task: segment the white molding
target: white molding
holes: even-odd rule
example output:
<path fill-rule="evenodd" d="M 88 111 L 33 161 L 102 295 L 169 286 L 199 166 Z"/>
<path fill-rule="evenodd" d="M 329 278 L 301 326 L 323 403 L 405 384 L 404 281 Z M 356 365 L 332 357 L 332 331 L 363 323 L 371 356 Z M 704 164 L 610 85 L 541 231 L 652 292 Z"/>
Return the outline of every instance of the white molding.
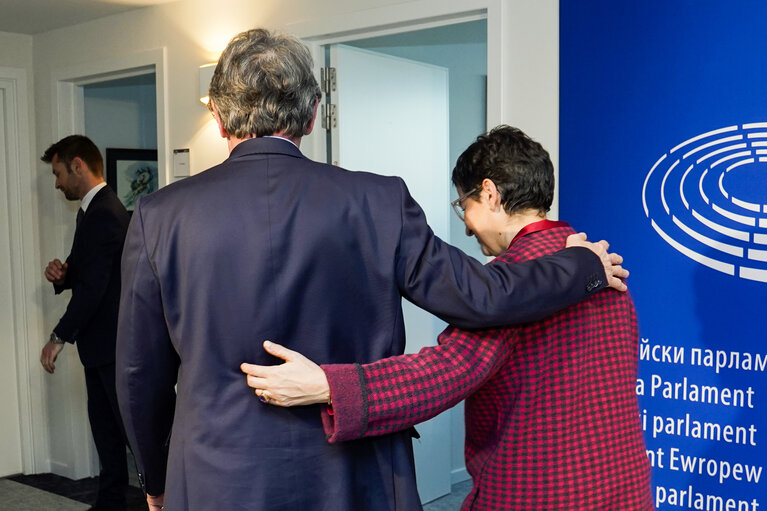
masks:
<path fill-rule="evenodd" d="M 106 60 L 90 62 L 58 69 L 52 72 L 53 100 L 53 127 L 52 140 L 57 140 L 74 133 L 81 133 L 84 128 L 83 97 L 83 86 L 85 85 L 155 72 L 158 166 L 160 186 L 164 186 L 171 181 L 170 171 L 171 163 L 168 149 L 169 132 L 168 121 L 169 115 L 168 98 L 167 52 L 166 46 L 154 49 L 120 56 Z"/>
<path fill-rule="evenodd" d="M 471 477 L 467 471 L 465 467 L 460 467 L 462 468 L 451 470 L 451 486 L 471 479 Z"/>
<path fill-rule="evenodd" d="M 487 58 L 488 82 L 486 104 L 487 130 L 501 123 L 504 103 L 503 62 L 503 35 L 507 25 L 503 10 L 503 0 L 420 0 L 406 4 L 398 4 L 287 24 L 287 31 L 303 39 L 312 52 L 316 76 L 320 75 L 320 68 L 324 66 L 324 46 L 353 40 L 425 29 L 483 19 L 487 19 Z M 316 125 L 312 133 L 304 138 L 304 151 L 310 157 L 318 161 L 326 161 L 326 147 L 322 128 Z"/>
<path fill-rule="evenodd" d="M 37 232 L 38 220 L 33 167 L 31 157 L 28 86 L 26 71 L 20 68 L 0 67 L 0 89 L 5 90 L 8 151 L 6 156 L 8 164 L 6 200 L 8 201 L 12 285 L 14 323 L 21 445 L 22 449 L 22 469 L 25 474 L 49 471 L 49 452 L 45 387 L 37 350 L 43 345 L 45 338 L 43 331 L 41 302 L 35 299 L 35 294 L 42 286 L 40 271 L 42 264 Z"/>
<path fill-rule="evenodd" d="M 507 85 L 504 81 L 504 57 L 508 57 L 504 51 L 505 46 L 504 33 L 509 32 L 503 10 L 503 2 L 499 0 L 488 2 L 487 10 L 487 90 L 486 129 L 489 130 L 503 122 L 503 114 L 506 103 L 506 98 L 504 93 L 507 89 Z"/>
<path fill-rule="evenodd" d="M 291 34 L 314 42 L 323 41 L 319 44 L 331 44 L 351 40 L 434 27 L 482 19 L 489 8 L 499 5 L 502 0 L 417 0 L 406 5 L 397 4 L 307 20 L 288 24 L 286 28 Z"/>

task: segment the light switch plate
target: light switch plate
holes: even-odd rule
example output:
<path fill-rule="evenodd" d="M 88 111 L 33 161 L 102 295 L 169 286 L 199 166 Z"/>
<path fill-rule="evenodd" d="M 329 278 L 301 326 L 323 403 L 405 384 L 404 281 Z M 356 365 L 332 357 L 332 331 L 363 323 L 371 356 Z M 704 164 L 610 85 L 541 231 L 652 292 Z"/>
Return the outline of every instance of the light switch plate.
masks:
<path fill-rule="evenodd" d="M 173 173 L 174 177 L 188 177 L 190 174 L 190 151 L 187 147 L 183 149 L 173 149 Z"/>

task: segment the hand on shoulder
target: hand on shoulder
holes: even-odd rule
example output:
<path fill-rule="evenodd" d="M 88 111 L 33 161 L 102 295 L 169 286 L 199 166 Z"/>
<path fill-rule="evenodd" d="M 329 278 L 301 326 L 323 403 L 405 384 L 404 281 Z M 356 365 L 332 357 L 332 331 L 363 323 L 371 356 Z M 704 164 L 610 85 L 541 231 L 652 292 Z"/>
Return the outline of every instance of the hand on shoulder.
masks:
<path fill-rule="evenodd" d="M 578 246 L 587 248 L 593 252 L 599 257 L 604 267 L 606 279 L 609 287 L 613 288 L 619 291 L 626 291 L 627 287 L 624 280 L 629 276 L 629 271 L 622 267 L 623 257 L 616 253 L 608 253 L 609 243 L 605 240 L 594 243 L 588 241 L 586 234 L 581 232 L 576 234 L 571 235 L 567 238 L 566 247 L 574 247 Z"/>

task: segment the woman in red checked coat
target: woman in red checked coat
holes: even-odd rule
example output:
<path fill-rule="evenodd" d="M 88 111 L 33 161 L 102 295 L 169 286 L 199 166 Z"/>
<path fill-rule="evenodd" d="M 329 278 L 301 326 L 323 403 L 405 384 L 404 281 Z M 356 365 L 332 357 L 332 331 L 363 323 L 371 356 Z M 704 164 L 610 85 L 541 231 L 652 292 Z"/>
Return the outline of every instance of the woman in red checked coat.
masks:
<path fill-rule="evenodd" d="M 638 332 L 634 307 L 630 295 L 608 289 L 579 304 L 540 321 L 521 326 L 471 332 L 449 327 L 440 336 L 438 346 L 424 348 L 417 354 L 403 355 L 364 365 L 353 364 L 317 366 L 300 355 L 270 342 L 266 350 L 288 362 L 270 367 L 243 365 L 250 386 L 268 404 L 287 406 L 331 401 L 322 413 L 330 443 L 396 432 L 428 419 L 466 399 L 466 465 L 475 485 L 463 503 L 462 510 L 653 510 L 649 462 L 646 456 L 635 391 L 638 355 Z M 479 138 L 460 156 L 452 177 L 461 197 L 452 204 L 466 225 L 466 233 L 476 237 L 486 255 L 498 257 L 490 264 L 511 264 L 563 249 L 567 236 L 574 232 L 568 224 L 544 219 L 553 199 L 554 175 L 548 152 L 518 129 L 502 126 Z"/>

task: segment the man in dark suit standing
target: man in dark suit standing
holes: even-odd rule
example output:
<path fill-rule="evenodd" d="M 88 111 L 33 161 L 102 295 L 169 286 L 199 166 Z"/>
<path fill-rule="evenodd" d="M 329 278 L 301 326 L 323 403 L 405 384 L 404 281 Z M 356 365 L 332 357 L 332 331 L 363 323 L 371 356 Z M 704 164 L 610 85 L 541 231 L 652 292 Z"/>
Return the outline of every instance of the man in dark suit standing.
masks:
<path fill-rule="evenodd" d="M 125 437 L 117 402 L 115 384 L 115 345 L 120 289 L 120 259 L 129 220 L 127 211 L 103 179 L 103 162 L 99 150 L 91 140 L 81 135 L 71 135 L 50 146 L 40 160 L 52 164 L 52 171 L 56 179 L 56 188 L 62 191 L 67 199 L 81 201 L 71 253 L 63 264 L 58 258 L 50 261 L 45 270 L 45 278 L 53 284 L 56 294 L 71 288 L 72 295 L 65 312 L 51 334 L 41 354 L 41 362 L 45 370 L 52 374 L 55 369 L 55 362 L 65 343 L 75 343 L 85 372 L 89 419 L 101 466 L 97 501 L 93 510 L 125 511 L 125 491 L 128 481 Z"/>
<path fill-rule="evenodd" d="M 402 179 L 349 171 L 308 160 L 299 150 L 301 138 L 312 130 L 320 95 L 307 48 L 294 38 L 252 29 L 235 37 L 222 54 L 210 85 L 211 109 L 231 153 L 224 163 L 142 198 L 134 211 L 123 255 L 123 284 L 117 346 L 117 386 L 121 412 L 151 509 L 185 510 L 344 511 L 420 510 L 415 480 L 411 438 L 407 432 L 337 445 L 327 444 L 317 408 L 286 409 L 259 405 L 238 368 L 242 362 L 273 363 L 260 347 L 265 338 L 290 346 L 323 363 L 372 361 L 404 351 L 402 296 L 451 323 L 473 328 L 537 319 L 587 297 L 611 282 L 619 288 L 624 271 L 610 266 L 611 257 L 599 246 L 603 259 L 581 246 L 525 264 L 483 266 L 434 236 Z M 585 238 L 573 238 L 576 244 L 586 245 Z"/>

